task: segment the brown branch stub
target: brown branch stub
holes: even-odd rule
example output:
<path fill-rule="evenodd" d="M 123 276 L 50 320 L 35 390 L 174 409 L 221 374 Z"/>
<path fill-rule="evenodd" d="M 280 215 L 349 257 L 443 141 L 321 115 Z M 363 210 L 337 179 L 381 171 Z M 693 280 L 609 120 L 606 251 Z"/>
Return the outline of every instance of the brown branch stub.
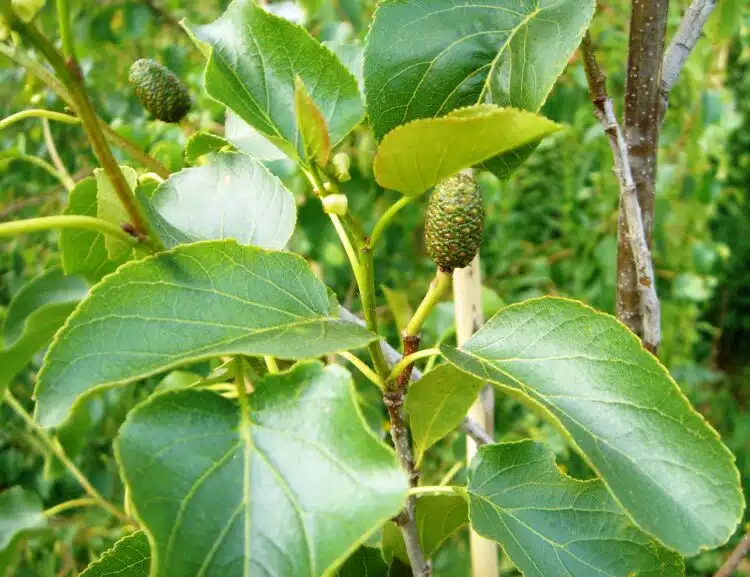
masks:
<path fill-rule="evenodd" d="M 746 557 L 750 551 L 750 532 L 747 532 L 742 538 L 723 565 L 713 577 L 729 577 L 732 575 L 739 565 Z"/>
<path fill-rule="evenodd" d="M 636 185 L 630 162 L 631 154 L 617 120 L 612 102 L 606 91 L 606 79 L 597 61 L 589 33 L 586 33 L 582 44 L 583 60 L 596 117 L 602 125 L 608 138 L 613 155 L 614 167 L 620 186 L 620 218 L 619 227 L 620 239 L 627 247 L 628 268 L 632 268 L 632 280 L 628 271 L 621 270 L 622 246 L 618 246 L 618 317 L 635 332 L 631 322 L 637 317 L 644 347 L 653 353 L 657 350 L 660 340 L 660 307 L 656 291 L 652 261 Z M 627 310 L 621 310 L 619 299 L 621 281 L 634 284 L 633 293 L 636 299 L 632 309 L 629 300 Z M 620 274 L 627 275 L 623 280 Z"/>
<path fill-rule="evenodd" d="M 470 417 L 466 416 L 461 424 L 461 428 L 467 435 L 473 439 L 477 446 L 481 446 L 494 443 L 494 440 L 490 434 L 476 421 Z"/>

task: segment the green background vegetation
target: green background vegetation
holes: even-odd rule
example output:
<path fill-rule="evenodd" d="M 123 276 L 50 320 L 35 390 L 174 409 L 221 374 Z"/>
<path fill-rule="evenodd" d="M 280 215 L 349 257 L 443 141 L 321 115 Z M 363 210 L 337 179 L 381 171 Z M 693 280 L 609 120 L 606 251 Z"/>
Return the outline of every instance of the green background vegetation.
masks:
<path fill-rule="evenodd" d="M 696 407 L 708 418 L 737 457 L 745 488 L 750 487 L 750 214 L 750 20 L 741 0 L 723 0 L 718 7 L 673 92 L 661 139 L 653 253 L 663 311 L 663 342 L 659 356 Z M 545 141 L 518 173 L 505 183 L 481 174 L 487 214 L 482 251 L 486 314 L 503 305 L 546 293 L 569 296 L 614 313 L 617 189 L 608 143 L 592 112 L 581 62 L 576 56 L 558 83 L 542 112 L 567 128 Z M 177 22 L 183 16 L 196 23 L 214 20 L 228 2 L 120 1 L 78 2 L 74 27 L 78 53 L 96 109 L 103 118 L 174 171 L 184 167 L 183 148 L 190 133 L 201 129 L 221 134 L 224 108 L 206 98 L 202 88 L 203 60 Z M 67 193 L 55 178 L 26 159 L 29 155 L 49 159 L 40 121 L 27 120 L 0 132 L 0 221 L 61 213 Z M 415 305 L 427 287 L 433 266 L 422 244 L 422 218 L 427 196 L 406 207 L 376 254 L 380 312 L 390 323 L 393 338 L 406 307 Z M 40 577 L 74 575 L 124 534 L 104 512 L 91 508 L 54 519 L 54 530 L 30 539 L 11 575 Z M 66 449 L 105 497 L 120 498 L 122 490 L 110 444 L 127 411 L 154 388 L 155 381 L 111 390 L 89 402 L 87 414 L 66 429 Z M 19 484 L 39 493 L 47 506 L 81 495 L 77 483 L 41 447 L 9 409 L 0 406 L 0 490 Z M 290 247 L 308 258 L 346 306 L 355 303 L 354 287 L 345 254 L 318 203 L 310 201 L 305 181 L 283 160 L 271 165 L 298 196 L 299 223 Z M 128 66 L 140 57 L 154 58 L 173 70 L 190 86 L 195 104 L 185 124 L 169 125 L 149 120 L 127 83 Z M 0 315 L 22 284 L 59 261 L 56 233 L 38 233 L 0 244 Z M 298 5 L 277 4 L 282 13 L 299 12 L 313 34 L 323 40 L 348 40 L 365 36 L 373 8 L 369 0 L 304 0 Z M 344 185 L 353 211 L 368 218 L 368 228 L 397 196 L 379 189 L 370 174 L 374 142 L 370 134 L 359 130 L 345 144 L 352 157 L 352 180 Z M 627 45 L 628 2 L 615 0 L 600 7 L 594 31 L 615 102 L 621 102 Z M 531 437 L 546 440 L 572 475 L 586 478 L 590 473 L 551 428 L 510 400 L 500 399 L 496 410 L 497 433 L 507 439 Z M 0 117 L 30 107 L 64 111 L 64 103 L 36 79 L 0 55 Z M 78 181 L 97 165 L 80 125 L 51 125 L 63 162 Z M 437 482 L 464 451 L 463 438 L 457 433 L 440 442 L 424 461 L 425 480 Z M 448 543 L 434 559 L 435 575 L 463 577 L 469 564 L 465 531 Z M 425 335 L 430 342 L 451 337 L 452 305 L 443 302 L 429 320 Z M 688 560 L 688 575 L 712 575 L 734 543 Z M 386 425 L 375 390 L 362 382 L 361 398 L 369 423 L 382 434 Z M 13 393 L 29 406 L 40 355 L 12 386 Z M 38 22 L 50 35 L 56 31 L 53 6 L 46 7 Z M 675 29 L 686 2 L 672 1 L 669 30 Z M 516 574 L 509 562 L 503 561 L 504 575 Z M 739 569 L 750 575 L 750 562 Z"/>

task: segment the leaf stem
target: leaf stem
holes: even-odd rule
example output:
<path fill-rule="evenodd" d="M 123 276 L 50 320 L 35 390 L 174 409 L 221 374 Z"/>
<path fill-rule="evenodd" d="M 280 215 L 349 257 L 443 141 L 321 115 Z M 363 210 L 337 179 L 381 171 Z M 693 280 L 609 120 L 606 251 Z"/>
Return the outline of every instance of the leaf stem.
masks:
<path fill-rule="evenodd" d="M 92 506 L 96 506 L 97 502 L 93 499 L 89 498 L 80 498 L 63 502 L 48 509 L 43 512 L 45 517 L 51 517 L 59 514 L 62 512 L 72 509 Z"/>
<path fill-rule="evenodd" d="M 264 357 L 264 361 L 268 370 L 270 374 L 275 374 L 279 372 L 279 368 L 276 360 L 273 356 L 267 355 Z"/>
<path fill-rule="evenodd" d="M 403 196 L 401 198 L 389 207 L 376 223 L 371 234 L 369 244 L 371 248 L 374 248 L 385 230 L 391 223 L 393 219 L 401 209 L 402 209 L 414 200 L 414 197 L 407 196 Z"/>
<path fill-rule="evenodd" d="M 138 245 L 140 241 L 112 223 L 93 217 L 77 215 L 56 215 L 58 216 L 41 217 L 0 223 L 0 237 L 13 236 L 46 230 L 72 228 L 85 229 L 109 235 L 131 245 Z"/>
<path fill-rule="evenodd" d="M 244 370 L 244 361 L 241 356 L 235 356 L 235 383 L 237 391 L 239 405 L 242 412 L 242 420 L 244 421 L 249 413 L 249 403 L 246 386 Z"/>
<path fill-rule="evenodd" d="M 43 159 L 35 156 L 23 154 L 19 154 L 10 158 L 9 160 L 15 160 L 24 161 L 43 169 L 58 180 L 67 188 L 67 185 L 64 177 L 54 166 Z"/>
<path fill-rule="evenodd" d="M 439 269 L 437 273 L 420 305 L 407 325 L 404 330 L 405 335 L 410 336 L 414 336 L 418 335 L 425 321 L 434 308 L 440 301 L 451 285 L 452 275 Z"/>
<path fill-rule="evenodd" d="M 347 233 L 344 228 L 338 215 L 329 213 L 329 216 L 350 262 L 351 267 L 361 294 L 363 284 L 362 271 L 360 263 L 355 250 Z"/>
<path fill-rule="evenodd" d="M 424 358 L 440 354 L 440 350 L 436 348 L 429 348 L 431 349 L 426 349 L 412 353 L 402 358 L 392 369 L 390 375 L 389 380 L 394 380 L 408 367 L 418 360 Z"/>
<path fill-rule="evenodd" d="M 407 490 L 407 494 L 411 496 L 431 495 L 436 495 L 440 494 L 449 495 L 461 494 L 462 488 L 457 486 L 447 486 L 444 485 L 440 486 L 425 486 L 413 487 Z"/>
<path fill-rule="evenodd" d="M 441 479 L 439 482 L 439 486 L 447 486 L 459 471 L 463 468 L 464 465 L 460 460 L 455 463 Z"/>
<path fill-rule="evenodd" d="M 71 60 L 75 60 L 74 46 L 73 39 L 70 27 L 70 10 L 68 4 L 68 0 L 57 0 L 56 4 L 58 21 L 62 46 L 62 52 L 66 59 Z"/>
<path fill-rule="evenodd" d="M 98 505 L 125 523 L 129 523 L 130 520 L 125 513 L 106 500 L 93 486 L 86 477 L 67 456 L 59 443 L 55 440 L 44 430 L 40 427 L 15 398 L 10 391 L 6 389 L 4 396 L 4 400 L 13 411 L 33 430 L 43 443 L 63 464 L 66 468 L 76 479 L 93 501 Z"/>
<path fill-rule="evenodd" d="M 376 373 L 364 362 L 353 354 L 346 351 L 336 353 L 356 367 L 361 373 L 382 390 L 384 387 L 384 383 Z"/>
<path fill-rule="evenodd" d="M 68 124 L 79 124 L 81 121 L 78 117 L 62 113 L 51 111 L 44 109 L 27 109 L 10 115 L 0 121 L 0 131 L 15 123 L 25 119 L 38 117 Z"/>

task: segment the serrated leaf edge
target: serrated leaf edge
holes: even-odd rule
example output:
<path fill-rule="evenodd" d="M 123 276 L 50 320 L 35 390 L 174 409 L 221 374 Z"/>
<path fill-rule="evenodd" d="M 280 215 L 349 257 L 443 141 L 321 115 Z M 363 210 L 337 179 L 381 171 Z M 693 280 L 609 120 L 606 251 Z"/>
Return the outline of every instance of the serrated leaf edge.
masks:
<path fill-rule="evenodd" d="M 349 398 L 354 406 L 356 414 L 360 424 L 365 432 L 392 455 L 396 464 L 398 463 L 395 451 L 381 440 L 368 425 L 360 406 L 351 374 L 343 367 L 339 365 L 325 365 L 319 361 L 311 360 L 303 360 L 295 363 L 287 369 L 280 371 L 277 375 L 289 374 L 300 365 L 320 365 L 324 371 L 340 372 L 346 375 Z M 321 577 L 335 577 L 337 571 L 349 557 L 375 533 L 386 522 L 392 517 L 387 516 L 375 522 L 373 530 L 365 534 L 330 564 L 321 575 Z M 157 549 L 154 537 L 148 529 L 134 503 L 131 502 L 131 513 L 148 538 L 152 560 L 150 572 L 151 577 L 157 575 L 158 558 L 156 553 Z M 132 420 L 134 413 L 143 407 L 153 403 L 156 399 L 167 395 L 183 393 L 186 389 L 174 389 L 158 394 L 152 395 L 132 409 L 127 415 L 121 429 Z M 124 470 L 120 451 L 119 432 L 114 444 L 114 455 L 120 477 L 126 487 L 126 491 L 130 490 Z M 408 493 L 404 490 L 404 502 Z M 240 408 L 237 404 L 238 413 Z"/>
<path fill-rule="evenodd" d="M 86 298 L 80 301 L 73 313 L 68 316 L 62 327 L 58 330 L 48 348 L 37 377 L 33 397 L 36 401 L 40 384 L 47 367 L 47 362 L 56 345 L 63 340 L 65 331 L 79 315 L 83 307 L 112 279 L 133 267 L 139 266 L 164 256 L 172 254 L 189 246 L 193 247 L 208 244 L 233 244 L 243 249 L 249 248 L 269 254 L 284 253 L 308 264 L 303 257 L 290 251 L 273 250 L 250 245 L 242 245 L 233 239 L 205 240 L 187 244 L 180 244 L 171 249 L 150 255 L 140 260 L 132 260 L 125 263 L 116 270 L 106 276 L 90 290 Z M 183 360 L 130 378 L 98 384 L 76 398 L 64 419 L 54 425 L 39 424 L 44 428 L 59 427 L 69 420 L 71 414 L 79 408 L 83 402 L 98 392 L 123 385 L 183 366 L 187 362 Z M 338 310 L 329 309 L 329 317 L 321 317 L 321 320 L 326 319 L 343 322 L 338 316 Z M 215 358 L 217 354 L 213 353 L 193 358 L 195 362 Z M 38 423 L 38 403 L 34 412 L 34 418 Z M 372 333 L 378 339 L 382 338 Z"/>
<path fill-rule="evenodd" d="M 672 376 L 660 360 L 644 347 L 641 341 L 627 326 L 614 316 L 597 310 L 583 302 L 565 297 L 542 296 L 511 304 L 498 311 L 492 318 L 496 317 L 509 309 L 518 307 L 532 302 L 551 301 L 564 301 L 574 303 L 592 312 L 598 316 L 614 320 L 627 331 L 628 337 L 635 342 L 656 361 L 657 365 L 664 373 L 677 392 L 678 396 L 689 410 L 699 417 L 715 440 L 719 441 L 722 452 L 729 456 L 729 460 L 733 467 L 737 484 L 736 488 L 742 505 L 735 523 L 735 527 L 741 522 L 746 505 L 745 497 L 742 490 L 740 473 L 736 465 L 736 457 L 723 442 L 720 435 L 707 419 L 700 412 L 696 411 Z M 511 397 L 521 401 L 547 418 L 578 453 L 602 482 L 616 503 L 623 511 L 632 524 L 645 534 L 650 536 L 659 544 L 667 549 L 674 550 L 673 548 L 665 544 L 655 535 L 643 528 L 632 516 L 629 510 L 622 504 L 600 472 L 578 445 L 570 434 L 555 415 L 531 397 L 519 391 L 493 381 L 488 380 L 492 385 Z M 725 545 L 733 535 L 731 531 L 724 541 L 715 545 L 704 544 L 697 551 L 688 553 L 679 552 L 683 555 L 693 555 Z M 465 373 L 476 376 L 452 362 L 444 355 L 447 361 Z M 459 350 L 462 354 L 475 355 L 453 347 L 448 348 Z M 518 382 L 513 376 L 508 375 L 509 379 Z M 441 349 L 449 346 L 441 344 Z"/>

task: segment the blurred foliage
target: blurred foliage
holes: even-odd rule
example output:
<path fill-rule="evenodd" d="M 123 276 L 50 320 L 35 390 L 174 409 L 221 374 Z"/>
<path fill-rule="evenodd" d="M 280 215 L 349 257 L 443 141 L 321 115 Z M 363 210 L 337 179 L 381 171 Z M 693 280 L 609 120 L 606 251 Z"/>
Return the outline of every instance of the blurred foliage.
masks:
<path fill-rule="evenodd" d="M 672 94 L 661 140 L 653 250 L 663 313 L 663 344 L 659 355 L 691 399 L 717 429 L 737 456 L 745 487 L 750 487 L 750 286 L 750 201 L 750 15 L 741 11 L 743 0 L 721 1 Z M 544 294 L 567 295 L 613 313 L 618 189 L 607 141 L 592 112 L 581 62 L 575 57 L 542 111 L 568 129 L 546 140 L 513 178 L 503 183 L 488 174 L 479 175 L 486 201 L 487 221 L 482 250 L 486 316 L 505 304 Z M 225 111 L 202 91 L 202 59 L 178 23 L 184 17 L 194 22 L 210 22 L 228 5 L 226 0 L 191 2 L 176 0 L 73 0 L 76 47 L 96 109 L 105 121 L 175 171 L 183 167 L 183 149 L 189 136 L 200 129 L 222 135 Z M 25 160 L 25 155 L 51 159 L 39 120 L 27 120 L 0 132 L 0 220 L 60 213 L 66 202 L 65 189 L 48 173 Z M 432 267 L 421 243 L 424 197 L 404 209 L 376 252 L 377 281 L 381 316 L 394 343 L 401 308 L 417 305 L 430 280 Z M 122 536 L 124 530 L 97 509 L 83 509 L 54 519 L 55 534 L 30 539 L 12 575 L 46 577 L 74 575 Z M 111 442 L 127 411 L 153 389 L 153 382 L 111 391 L 89 402 L 87 422 L 70 425 L 85 431 L 85 442 L 76 444 L 73 430 L 68 451 L 105 497 L 122 499 Z M 47 507 L 81 495 L 75 480 L 45 454 L 40 444 L 7 407 L 0 405 L 0 490 L 18 484 L 38 492 Z M 304 181 L 282 160 L 268 164 L 298 195 L 299 225 L 289 248 L 307 256 L 346 306 L 356 307 L 355 290 L 343 249 Z M 127 85 L 128 66 L 139 57 L 155 58 L 176 72 L 191 88 L 195 105 L 181 126 L 150 121 Z M 372 0 L 302 0 L 271 4 L 273 11 L 302 22 L 322 41 L 362 41 L 375 4 Z M 339 146 L 352 157 L 351 180 L 344 185 L 351 209 L 370 227 L 397 196 L 378 188 L 370 169 L 375 144 L 368 130 L 360 129 Z M 2 243 L 0 253 L 0 307 L 5 307 L 24 282 L 58 261 L 56 235 L 41 233 Z M 619 0 L 600 7 L 592 33 L 616 103 L 622 102 L 627 44 L 628 2 Z M 505 439 L 533 437 L 551 444 L 562 467 L 579 477 L 591 474 L 553 429 L 509 399 L 499 398 L 496 405 L 497 430 Z M 5 116 L 31 106 L 64 112 L 66 104 L 35 77 L 0 54 L 0 115 Z M 64 165 L 79 180 L 97 165 L 80 126 L 52 124 L 52 135 Z M 424 466 L 425 483 L 436 483 L 452 474 L 457 481 L 465 479 L 466 470 L 449 471 L 450 465 L 465 452 L 463 437 L 456 432 L 430 451 Z M 436 577 L 468 576 L 466 530 L 449 541 L 433 560 Z M 441 304 L 425 327 L 425 344 L 453 338 L 451 303 Z M 385 438 L 385 419 L 377 390 L 361 381 L 361 401 L 369 424 Z M 733 543 L 688 561 L 688 575 L 714 574 Z M 29 407 L 40 355 L 11 389 Z M 37 22 L 48 35 L 56 35 L 54 3 L 48 2 Z M 669 27 L 675 30 L 687 1 L 671 2 Z M 134 164 L 127 154 L 115 148 L 119 161 Z M 517 574 L 503 558 L 503 575 Z"/>

